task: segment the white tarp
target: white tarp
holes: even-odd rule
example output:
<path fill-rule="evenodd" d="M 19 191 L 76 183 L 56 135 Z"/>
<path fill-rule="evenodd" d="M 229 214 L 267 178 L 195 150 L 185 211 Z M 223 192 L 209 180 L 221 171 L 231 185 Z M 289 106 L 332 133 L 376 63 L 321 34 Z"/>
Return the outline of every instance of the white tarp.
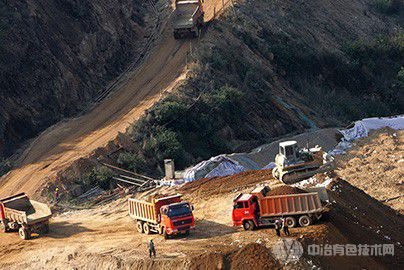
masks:
<path fill-rule="evenodd" d="M 210 177 L 228 175 L 240 172 L 242 170 L 246 169 L 237 162 L 238 161 L 233 160 L 225 155 L 214 156 L 210 159 L 199 163 L 193 167 L 186 170 L 184 174 L 184 178 L 185 182 L 190 182 L 202 178 L 207 177 L 207 175 L 213 171 Z M 232 166 L 229 165 L 232 164 Z"/>
<path fill-rule="evenodd" d="M 378 118 L 367 118 L 362 120 L 356 121 L 352 128 L 338 131 L 343 135 L 342 139 L 335 148 L 335 149 L 328 153 L 331 155 L 335 155 L 344 154 L 346 150 L 353 146 L 351 142 L 355 140 L 360 138 L 367 137 L 370 131 L 379 129 L 387 127 L 391 128 L 395 130 L 400 130 L 404 129 L 404 114 L 399 116 Z"/>

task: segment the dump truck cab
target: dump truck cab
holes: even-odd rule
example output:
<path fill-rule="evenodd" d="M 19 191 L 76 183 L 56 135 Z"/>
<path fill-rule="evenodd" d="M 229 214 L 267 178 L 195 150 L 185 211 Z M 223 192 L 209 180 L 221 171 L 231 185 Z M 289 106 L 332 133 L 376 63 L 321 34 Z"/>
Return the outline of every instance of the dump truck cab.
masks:
<path fill-rule="evenodd" d="M 240 194 L 233 200 L 233 205 L 232 218 L 234 226 L 243 226 L 247 231 L 247 227 L 251 226 L 251 220 L 255 226 L 258 225 L 257 216 L 259 210 L 258 208 L 257 197 L 250 194 Z"/>
<path fill-rule="evenodd" d="M 187 202 L 179 202 L 181 203 L 176 203 L 168 205 L 163 206 L 160 210 L 160 226 L 165 229 L 165 231 L 168 235 L 179 233 L 188 233 L 190 229 L 195 229 L 194 219 L 192 211 L 193 211 L 193 207 Z"/>

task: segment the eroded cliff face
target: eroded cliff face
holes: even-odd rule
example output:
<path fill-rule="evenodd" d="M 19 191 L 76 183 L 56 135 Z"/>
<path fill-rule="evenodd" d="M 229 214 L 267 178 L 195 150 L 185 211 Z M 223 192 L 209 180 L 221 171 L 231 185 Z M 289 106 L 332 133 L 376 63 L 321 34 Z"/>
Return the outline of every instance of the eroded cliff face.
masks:
<path fill-rule="evenodd" d="M 145 2 L 149 3 L 154 1 L 128 0 L 18 0 L 2 0 L 0 6 L 0 157 L 12 154 L 23 141 L 32 137 L 64 117 L 76 115 L 87 107 L 89 103 L 98 97 L 110 82 L 141 54 L 142 46 L 149 31 L 148 26 L 153 24 L 149 12 L 150 8 Z"/>

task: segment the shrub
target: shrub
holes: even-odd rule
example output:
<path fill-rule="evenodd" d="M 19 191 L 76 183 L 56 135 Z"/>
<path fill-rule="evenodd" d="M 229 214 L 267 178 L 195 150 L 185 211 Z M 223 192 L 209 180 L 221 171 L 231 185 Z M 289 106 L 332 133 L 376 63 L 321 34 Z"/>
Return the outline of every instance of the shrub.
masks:
<path fill-rule="evenodd" d="M 168 158 L 172 158 L 176 160 L 182 160 L 182 156 L 184 153 L 184 151 L 181 143 L 179 142 L 177 134 L 174 132 L 169 130 L 165 130 L 160 132 L 159 132 L 156 137 L 157 147 L 158 152 L 162 160 L 163 159 Z"/>
<path fill-rule="evenodd" d="M 404 89 L 404 68 L 402 65 L 401 67 L 397 74 L 397 80 L 399 87 Z"/>
<path fill-rule="evenodd" d="M 114 187 L 115 182 L 113 178 L 114 174 L 111 170 L 104 166 L 100 166 L 102 167 L 95 167 L 92 172 L 90 177 L 94 180 L 95 180 L 98 185 L 102 188 L 105 189 L 109 189 Z"/>
<path fill-rule="evenodd" d="M 138 172 L 142 170 L 144 166 L 144 162 L 142 158 L 138 155 L 133 153 L 128 152 L 124 152 L 119 155 L 117 162 L 124 168 L 131 171 Z"/>
<path fill-rule="evenodd" d="M 385 14 L 394 14 L 399 13 L 403 6 L 402 0 L 376 0 L 375 2 L 375 6 L 378 11 Z"/>

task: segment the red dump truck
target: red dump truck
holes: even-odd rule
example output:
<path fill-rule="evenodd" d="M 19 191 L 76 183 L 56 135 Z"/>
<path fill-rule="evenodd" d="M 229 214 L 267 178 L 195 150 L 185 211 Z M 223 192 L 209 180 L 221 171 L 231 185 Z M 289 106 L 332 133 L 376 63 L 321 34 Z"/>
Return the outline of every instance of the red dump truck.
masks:
<path fill-rule="evenodd" d="M 234 203 L 232 215 L 233 225 L 236 226 L 242 226 L 246 230 L 252 230 L 258 227 L 264 226 L 273 225 L 277 219 L 284 218 L 289 227 L 295 227 L 299 224 L 301 226 L 309 226 L 315 221 L 321 218 L 322 215 L 329 210 L 326 204 L 320 200 L 320 195 L 326 196 L 325 191 L 319 192 L 313 192 L 294 194 L 271 196 L 266 196 L 270 188 L 265 186 L 266 187 L 258 187 L 249 194 L 240 194 L 234 199 Z"/>
<path fill-rule="evenodd" d="M 149 201 L 151 202 L 129 198 L 129 214 L 136 222 L 137 230 L 141 233 L 149 234 L 153 232 L 164 235 L 166 239 L 171 235 L 180 234 L 188 235 L 191 229 L 195 228 L 193 213 L 193 207 L 187 202 L 180 201 L 182 195 L 179 194 L 161 198 L 154 198 Z"/>
<path fill-rule="evenodd" d="M 173 16 L 173 22 L 174 38 L 177 39 L 184 37 L 190 34 L 194 37 L 198 37 L 201 29 L 204 24 L 204 13 L 203 9 L 202 0 L 175 0 L 175 8 Z"/>
<path fill-rule="evenodd" d="M 32 232 L 41 233 L 47 233 L 49 230 L 49 220 L 52 215 L 50 208 L 45 204 L 31 200 L 28 197 L 24 192 L 16 195 L 9 197 L 0 200 L 0 227 L 3 232 L 7 232 L 13 230 L 18 230 L 20 237 L 25 240 L 29 239 Z"/>

